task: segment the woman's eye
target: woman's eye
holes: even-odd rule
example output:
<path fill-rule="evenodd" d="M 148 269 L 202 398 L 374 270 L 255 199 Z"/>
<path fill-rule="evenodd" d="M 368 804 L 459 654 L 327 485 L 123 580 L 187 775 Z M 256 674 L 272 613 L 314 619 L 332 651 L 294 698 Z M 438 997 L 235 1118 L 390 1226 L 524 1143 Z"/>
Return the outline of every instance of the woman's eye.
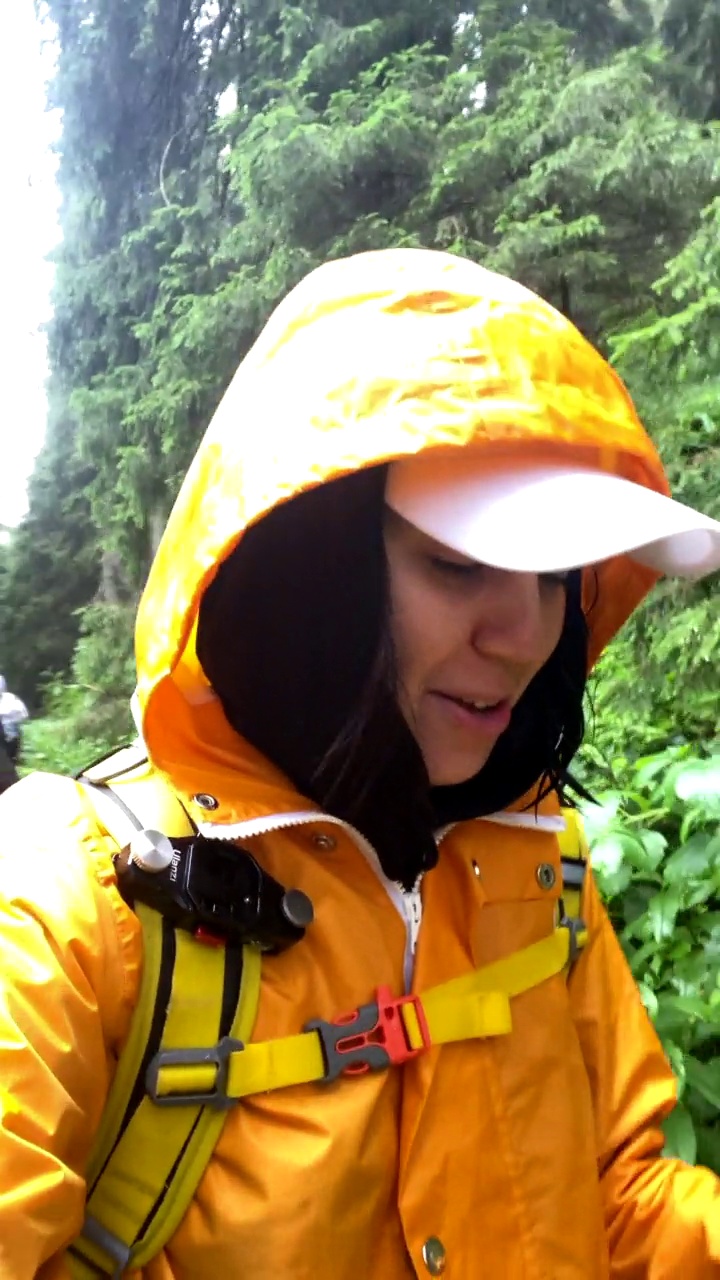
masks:
<path fill-rule="evenodd" d="M 480 566 L 476 562 L 468 561 L 463 562 L 445 559 L 441 557 L 434 556 L 430 556 L 429 561 L 433 568 L 448 576 L 460 578 L 472 576 L 478 572 Z"/>

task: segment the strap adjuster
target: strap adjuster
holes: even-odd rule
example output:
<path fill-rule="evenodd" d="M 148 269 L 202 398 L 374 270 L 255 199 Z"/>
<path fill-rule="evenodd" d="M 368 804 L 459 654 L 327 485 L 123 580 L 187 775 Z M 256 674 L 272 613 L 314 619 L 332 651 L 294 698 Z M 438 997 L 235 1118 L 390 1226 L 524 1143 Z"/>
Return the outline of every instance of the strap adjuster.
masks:
<path fill-rule="evenodd" d="M 71 1254 L 89 1265 L 96 1273 L 109 1276 L 111 1280 L 122 1280 L 131 1261 L 131 1248 L 92 1215 L 87 1212 L 80 1237 L 68 1248 Z M 109 1271 L 106 1266 L 102 1271 L 96 1264 L 91 1254 L 86 1253 L 82 1247 L 84 1240 L 102 1251 L 113 1262 L 113 1267 Z"/>
<path fill-rule="evenodd" d="M 337 1079 L 341 1075 L 359 1075 L 407 1062 L 429 1047 L 431 1042 L 427 1021 L 420 998 L 415 994 L 394 998 L 389 987 L 379 987 L 376 992 L 376 1000 L 332 1021 L 312 1020 L 305 1025 L 305 1032 L 316 1031 L 321 1042 L 325 1072 L 319 1083 L 326 1083 Z M 402 1011 L 404 1006 L 412 1006 L 421 1040 L 419 1045 L 413 1047 Z"/>
<path fill-rule="evenodd" d="M 567 930 L 569 936 L 568 963 L 571 967 L 575 962 L 586 941 L 582 935 L 586 935 L 587 931 L 586 923 L 580 918 L 563 915 L 558 926 Z"/>
<path fill-rule="evenodd" d="M 226 1036 L 211 1048 L 166 1050 L 157 1053 L 149 1063 L 145 1076 L 146 1093 L 156 1105 L 165 1107 L 190 1105 L 207 1106 L 217 1109 L 226 1109 L 236 1105 L 238 1099 L 228 1095 L 227 1089 L 231 1054 L 245 1049 L 242 1041 Z M 214 1086 L 206 1091 L 160 1093 L 160 1072 L 167 1068 L 182 1067 L 196 1068 L 209 1066 L 215 1068 Z"/>

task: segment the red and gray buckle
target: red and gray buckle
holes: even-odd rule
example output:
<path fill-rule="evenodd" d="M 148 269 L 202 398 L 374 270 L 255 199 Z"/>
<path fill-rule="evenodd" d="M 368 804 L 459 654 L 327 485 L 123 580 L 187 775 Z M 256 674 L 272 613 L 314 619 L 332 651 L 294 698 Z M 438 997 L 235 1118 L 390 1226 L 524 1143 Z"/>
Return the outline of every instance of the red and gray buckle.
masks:
<path fill-rule="evenodd" d="M 321 1042 L 325 1068 L 321 1082 L 330 1082 L 343 1075 L 359 1075 L 388 1068 L 392 1065 L 402 1065 L 429 1047 L 431 1043 L 426 1017 L 420 999 L 417 995 L 394 997 L 389 987 L 379 987 L 376 992 L 376 1000 L 332 1021 L 314 1020 L 307 1023 L 304 1030 L 317 1032 Z M 413 1006 L 423 1042 L 417 1047 L 411 1046 L 401 1009 L 406 1005 Z"/>

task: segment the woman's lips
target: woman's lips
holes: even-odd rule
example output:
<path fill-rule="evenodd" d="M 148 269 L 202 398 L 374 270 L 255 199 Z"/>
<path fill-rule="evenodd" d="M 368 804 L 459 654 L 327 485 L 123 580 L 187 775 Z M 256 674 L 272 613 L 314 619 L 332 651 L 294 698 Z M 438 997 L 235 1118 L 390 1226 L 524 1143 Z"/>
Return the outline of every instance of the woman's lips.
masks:
<path fill-rule="evenodd" d="M 509 699 L 502 699 L 493 705 L 482 708 L 474 707 L 471 702 L 460 697 L 439 691 L 432 691 L 432 696 L 439 700 L 445 711 L 459 727 L 474 730 L 484 735 L 497 736 L 508 728 L 512 714 L 512 705 Z"/>

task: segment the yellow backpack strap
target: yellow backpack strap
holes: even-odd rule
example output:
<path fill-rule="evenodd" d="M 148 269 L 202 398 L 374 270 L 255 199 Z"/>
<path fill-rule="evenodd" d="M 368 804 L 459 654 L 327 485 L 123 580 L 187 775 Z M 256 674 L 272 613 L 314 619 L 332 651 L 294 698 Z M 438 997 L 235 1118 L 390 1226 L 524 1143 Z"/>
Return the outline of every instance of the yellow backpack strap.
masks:
<path fill-rule="evenodd" d="M 259 999 L 260 955 L 258 948 L 231 944 L 218 946 L 202 943 L 141 902 L 134 907 L 143 928 L 144 956 L 140 990 L 127 1041 L 121 1054 L 87 1172 L 87 1201 L 84 1228 L 67 1255 L 71 1274 L 81 1280 L 100 1276 L 121 1277 L 128 1268 L 141 1267 L 160 1251 L 182 1219 L 217 1142 L 226 1113 L 218 1097 L 206 1095 L 168 1110 L 151 1098 L 149 1070 L 158 1054 L 174 1053 L 184 1062 L 195 1059 L 197 1044 L 208 1046 L 205 1059 L 220 1065 L 231 1045 L 236 1051 L 251 1034 Z M 79 779 L 92 799 L 102 823 L 122 848 L 136 830 L 150 829 L 178 836 L 192 834 L 194 827 L 177 797 L 137 752 L 117 770 L 118 758 L 112 758 Z"/>
<path fill-rule="evenodd" d="M 578 953 L 586 943 L 587 936 L 582 909 L 582 896 L 589 855 L 589 850 L 580 814 L 576 809 L 563 808 L 562 815 L 565 821 L 564 830 L 557 835 L 560 848 L 563 886 L 560 923 L 569 929 L 571 938 L 570 965 L 574 963 Z"/>
<path fill-rule="evenodd" d="M 226 1115 L 226 1102 L 218 1089 L 172 1107 L 162 1107 L 147 1092 L 149 1066 L 156 1053 L 173 1053 L 183 1061 L 195 1061 L 197 1044 L 211 1046 L 202 1053 L 203 1061 L 215 1063 L 221 1080 L 224 1054 L 231 1048 L 238 1051 L 251 1034 L 259 995 L 260 953 L 255 948 L 244 947 L 241 967 L 239 948 L 205 946 L 142 904 L 138 908 L 147 945 L 147 963 L 130 1038 L 122 1055 L 87 1175 L 88 1194 L 83 1232 L 73 1245 L 69 1259 L 71 1275 L 87 1280 L 99 1275 L 121 1277 L 127 1269 L 141 1268 L 156 1256 L 180 1224 L 218 1140 Z"/>
<path fill-rule="evenodd" d="M 174 791 L 154 770 L 142 745 L 138 743 L 120 749 L 82 772 L 77 779 L 91 799 L 96 815 L 121 849 L 127 845 L 136 831 L 146 829 L 170 833 L 175 836 L 191 834 L 196 830 L 187 811 Z"/>

